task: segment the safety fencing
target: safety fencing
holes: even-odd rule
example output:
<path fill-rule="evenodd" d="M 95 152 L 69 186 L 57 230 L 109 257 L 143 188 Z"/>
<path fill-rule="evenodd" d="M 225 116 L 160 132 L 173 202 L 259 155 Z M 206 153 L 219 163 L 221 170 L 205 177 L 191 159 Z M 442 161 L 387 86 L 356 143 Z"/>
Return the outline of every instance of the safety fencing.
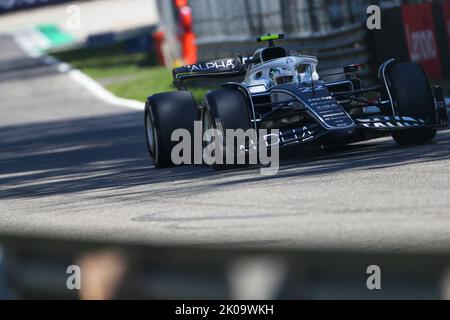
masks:
<path fill-rule="evenodd" d="M 369 63 L 370 57 L 366 40 L 367 34 L 360 24 L 354 24 L 335 31 L 323 32 L 311 34 L 297 33 L 299 34 L 290 34 L 282 43 L 286 48 L 306 54 L 317 56 L 320 58 L 320 69 L 327 69 L 352 63 L 365 64 Z M 261 44 L 256 43 L 254 37 L 250 36 L 221 36 L 217 37 L 205 37 L 197 39 L 198 50 L 199 56 L 203 59 L 213 59 L 219 57 L 232 57 L 241 54 L 245 56 L 253 53 Z"/>
<path fill-rule="evenodd" d="M 378 1 L 360 0 L 255 0 L 237 0 L 229 1 L 207 0 L 190 0 L 189 4 L 192 9 L 194 22 L 194 29 L 199 39 L 237 35 L 242 36 L 250 36 L 261 35 L 268 32 L 294 35 L 298 33 L 305 34 L 323 33 L 364 21 L 367 6 Z"/>
<path fill-rule="evenodd" d="M 326 69 L 353 63 L 368 64 L 370 57 L 366 39 L 367 33 L 362 26 L 366 19 L 366 8 L 374 1 L 358 0 L 320 0 L 316 1 L 302 0 L 281 0 L 277 1 L 259 0 L 213 1 L 209 0 L 191 0 L 189 3 L 193 11 L 194 29 L 197 36 L 198 54 L 203 59 L 233 56 L 237 54 L 249 55 L 259 46 L 255 42 L 255 36 L 269 33 L 282 33 L 287 35 L 286 39 L 282 44 L 289 49 L 320 57 L 320 69 Z"/>
<path fill-rule="evenodd" d="M 203 60 L 252 54 L 259 45 L 255 43 L 256 36 L 268 33 L 285 33 L 287 38 L 281 43 L 289 49 L 317 56 L 320 60 L 319 69 L 329 69 L 355 63 L 368 66 L 362 71 L 375 76 L 378 65 L 385 59 L 394 57 L 399 61 L 413 61 L 421 64 L 432 78 L 439 78 L 450 75 L 450 0 L 434 1 L 412 1 L 326 0 L 236 0 L 230 1 L 208 0 L 188 0 L 192 15 L 193 29 L 196 39 L 198 58 Z M 366 26 L 368 5 L 378 5 L 382 8 L 381 17 L 381 30 L 369 30 Z M 178 24 L 175 20 L 172 24 L 176 29 Z"/>

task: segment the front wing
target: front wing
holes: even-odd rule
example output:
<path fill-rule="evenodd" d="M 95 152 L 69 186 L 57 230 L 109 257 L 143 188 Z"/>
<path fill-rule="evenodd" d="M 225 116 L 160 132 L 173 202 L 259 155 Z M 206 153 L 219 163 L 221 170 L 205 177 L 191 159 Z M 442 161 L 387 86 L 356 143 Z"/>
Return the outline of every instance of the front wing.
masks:
<path fill-rule="evenodd" d="M 309 143 L 319 139 L 327 135 L 350 135 L 354 133 L 363 131 L 368 132 L 384 134 L 389 134 L 396 131 L 424 128 L 441 128 L 448 127 L 449 123 L 449 117 L 446 105 L 436 103 L 436 119 L 434 123 L 428 123 L 424 120 L 408 116 L 389 116 L 377 115 L 352 117 L 334 100 L 329 98 L 325 95 L 322 96 L 316 92 L 313 99 L 308 97 L 310 95 L 302 96 L 302 100 L 307 106 L 306 110 L 316 122 L 298 128 L 286 130 L 279 130 L 278 139 L 271 139 L 281 147 L 299 144 Z"/>

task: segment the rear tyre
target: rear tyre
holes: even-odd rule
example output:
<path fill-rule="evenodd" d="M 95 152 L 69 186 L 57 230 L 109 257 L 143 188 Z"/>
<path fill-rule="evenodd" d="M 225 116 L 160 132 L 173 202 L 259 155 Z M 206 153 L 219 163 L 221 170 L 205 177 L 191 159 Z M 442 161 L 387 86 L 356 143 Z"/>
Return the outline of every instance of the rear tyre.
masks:
<path fill-rule="evenodd" d="M 396 106 L 399 116 L 408 116 L 424 120 L 428 124 L 434 123 L 436 114 L 434 99 L 428 78 L 420 65 L 413 63 L 402 63 L 393 66 L 388 75 L 392 97 Z M 392 133 L 394 140 L 400 145 L 411 145 L 425 143 L 435 138 L 437 130 L 433 128 L 415 128 Z"/>
<path fill-rule="evenodd" d="M 206 96 L 202 105 L 202 109 L 201 118 L 203 126 L 203 135 L 208 137 L 203 145 L 204 150 L 209 145 L 215 141 L 214 138 L 205 133 L 210 129 L 219 130 L 223 138 L 223 145 L 221 145 L 223 154 L 223 164 L 217 164 L 217 162 L 209 165 L 216 170 L 221 170 L 230 169 L 236 167 L 232 165 L 225 165 L 226 161 L 226 150 L 228 149 L 225 143 L 226 141 L 226 130 L 231 129 L 235 130 L 240 129 L 246 131 L 251 128 L 249 111 L 247 101 L 243 93 L 235 89 L 221 89 L 219 90 L 211 91 Z M 237 150 L 233 149 L 236 155 Z M 217 122 L 221 124 L 219 128 Z"/>
<path fill-rule="evenodd" d="M 148 97 L 145 108 L 145 118 L 146 140 L 150 157 L 154 164 L 158 168 L 164 168 L 171 167 L 175 165 L 172 161 L 171 157 L 172 149 L 178 142 L 171 141 L 171 137 L 173 132 L 178 129 L 184 129 L 188 130 L 193 138 L 194 127 L 194 123 L 198 118 L 198 113 L 195 100 L 190 92 L 186 91 L 171 92 L 158 94 Z"/>

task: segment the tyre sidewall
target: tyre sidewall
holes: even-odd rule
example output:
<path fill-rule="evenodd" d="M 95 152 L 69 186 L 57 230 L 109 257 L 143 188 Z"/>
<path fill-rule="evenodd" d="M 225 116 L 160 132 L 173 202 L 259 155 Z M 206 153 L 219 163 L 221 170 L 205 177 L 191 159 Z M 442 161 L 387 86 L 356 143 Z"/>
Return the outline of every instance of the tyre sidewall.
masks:
<path fill-rule="evenodd" d="M 157 150 L 155 155 L 150 154 L 153 158 L 154 163 L 156 167 L 161 168 L 171 167 L 175 165 L 172 161 L 171 157 L 172 149 L 179 143 L 176 141 L 171 141 L 173 132 L 178 129 L 185 129 L 190 133 L 191 139 L 191 152 L 193 149 L 194 122 L 198 120 L 198 112 L 195 100 L 190 92 L 186 91 L 179 91 L 154 95 L 149 98 L 147 103 L 153 124 L 155 132 L 154 136 L 156 141 L 155 146 Z M 149 149 L 148 139 L 147 137 L 147 146 Z"/>
<path fill-rule="evenodd" d="M 390 71 L 389 69 L 388 77 L 390 88 L 398 116 L 411 117 L 423 120 L 428 124 L 434 124 L 436 112 L 433 95 L 428 78 L 422 67 L 415 63 L 402 63 L 394 65 Z M 400 145 L 409 145 L 428 142 L 434 138 L 436 134 L 436 129 L 432 128 L 413 128 L 392 133 L 394 140 Z"/>
<path fill-rule="evenodd" d="M 206 95 L 202 105 L 202 111 L 201 118 L 203 123 L 204 118 L 208 113 L 211 117 L 212 125 L 213 129 L 220 130 L 223 137 L 223 150 L 227 150 L 226 141 L 226 130 L 230 129 L 234 130 L 241 129 L 245 131 L 251 128 L 248 103 L 243 93 L 236 89 L 223 89 L 211 91 Z M 232 169 L 237 166 L 230 166 L 214 164 L 212 167 L 217 170 Z M 221 128 L 218 128 L 217 121 L 219 121 Z M 224 161 L 226 157 L 226 155 L 224 151 Z M 203 132 L 205 132 L 205 128 L 203 128 Z"/>

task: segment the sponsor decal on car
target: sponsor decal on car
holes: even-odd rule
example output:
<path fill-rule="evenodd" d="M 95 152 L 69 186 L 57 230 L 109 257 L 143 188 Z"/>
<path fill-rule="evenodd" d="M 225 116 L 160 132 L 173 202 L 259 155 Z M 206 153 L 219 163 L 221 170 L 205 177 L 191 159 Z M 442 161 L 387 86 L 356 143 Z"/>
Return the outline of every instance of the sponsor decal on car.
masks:
<path fill-rule="evenodd" d="M 186 67 L 188 68 L 190 72 L 197 72 L 214 70 L 233 69 L 235 68 L 234 60 L 233 59 L 230 59 L 226 60 L 220 60 L 211 62 L 196 64 L 188 66 Z"/>

